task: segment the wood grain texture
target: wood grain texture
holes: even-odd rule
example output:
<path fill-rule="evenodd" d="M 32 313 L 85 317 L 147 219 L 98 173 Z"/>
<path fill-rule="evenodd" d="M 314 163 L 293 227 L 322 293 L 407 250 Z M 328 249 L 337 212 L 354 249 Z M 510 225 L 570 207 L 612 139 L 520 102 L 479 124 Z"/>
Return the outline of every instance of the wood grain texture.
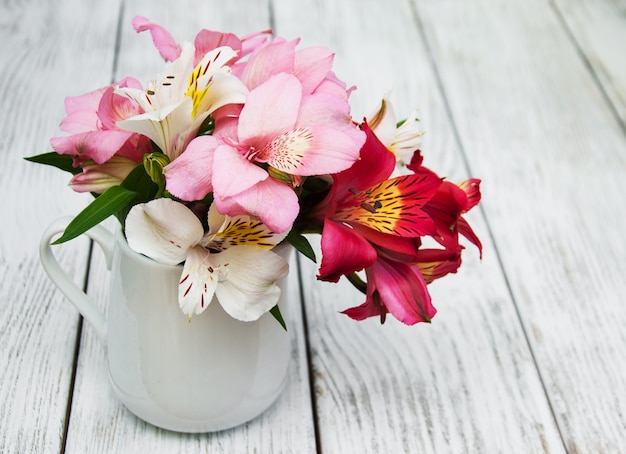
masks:
<path fill-rule="evenodd" d="M 467 249 L 464 266 L 458 275 L 449 277 L 430 287 L 439 313 L 431 325 L 407 327 L 391 319 L 382 327 L 376 319 L 358 323 L 336 312 L 359 304 L 365 299 L 347 284 L 332 285 L 313 282 L 316 267 L 306 262 L 304 282 L 322 452 L 326 453 L 359 452 L 563 452 L 563 447 L 539 378 L 485 224 L 477 211 L 470 216 L 485 242 L 484 260 L 480 264 L 475 250 Z M 426 164 L 456 182 L 468 177 L 430 62 L 411 8 L 405 1 L 375 2 L 283 2 L 276 2 L 277 32 L 289 36 L 302 36 L 306 44 L 324 44 L 337 51 L 336 66 L 339 77 L 358 87 L 353 100 L 356 109 L 366 112 L 374 108 L 382 95 L 381 88 L 394 83 L 392 99 L 399 113 L 407 115 L 418 102 L 427 135 L 423 146 Z"/>
<path fill-rule="evenodd" d="M 44 228 L 57 217 L 78 211 L 87 199 L 73 193 L 66 185 L 69 177 L 54 169 L 26 162 L 22 157 L 50 151 L 48 137 L 61 134 L 57 126 L 64 114 L 63 99 L 75 90 L 85 91 L 95 84 L 108 82 L 96 69 L 90 71 L 83 66 L 109 66 L 113 57 L 112 42 L 104 32 L 107 28 L 106 7 L 100 2 L 67 0 L 54 2 L 0 2 L 0 100 L 0 154 L 4 162 L 0 169 L 0 182 L 3 234 L 0 239 L 0 400 L 0 453 L 41 453 L 58 452 L 61 448 L 79 316 L 77 312 L 52 285 L 40 267 L 37 247 Z M 78 241 L 58 249 L 58 258 L 81 286 L 86 268 L 87 241 Z"/>
<path fill-rule="evenodd" d="M 626 359 L 625 308 L 622 296 L 626 290 L 623 262 L 626 252 L 623 230 L 626 201 L 621 195 L 626 167 L 626 141 L 619 123 L 556 15 L 546 2 L 532 1 L 521 3 L 504 1 L 446 2 L 415 0 L 428 40 L 441 75 L 450 107 L 473 172 L 484 177 L 484 207 L 508 278 L 566 446 L 569 452 L 621 452 L 626 431 Z"/>
<path fill-rule="evenodd" d="M 626 42 L 626 2 L 622 0 L 587 0 L 572 2 L 553 0 L 556 10 L 562 18 L 569 33 L 570 38 L 583 53 L 583 57 L 597 77 L 608 97 L 611 104 L 620 118 L 622 123 L 626 127 L 626 61 L 624 57 Z"/>
<path fill-rule="evenodd" d="M 300 453 L 315 452 L 315 443 L 306 354 L 303 333 L 297 270 L 295 262 L 291 265 L 289 329 L 293 340 L 293 353 L 287 388 L 272 407 L 255 420 L 233 429 L 211 434 L 179 434 L 155 428 L 132 415 L 117 399 L 109 386 L 104 348 L 88 326 L 83 332 L 72 413 L 72 422 L 69 428 L 67 447 L 67 453 L 126 453 L 149 452 L 153 453 L 190 452 L 295 452 Z M 121 43 L 116 79 L 131 75 L 144 82 L 162 69 L 163 64 L 147 33 L 137 36 L 130 25 L 131 18 L 140 14 L 166 27 L 179 41 L 192 40 L 201 28 L 235 32 L 241 34 L 269 28 L 269 5 L 259 1 L 254 8 L 247 6 L 248 15 L 240 15 L 245 6 L 240 2 L 232 2 L 218 6 L 215 2 L 202 2 L 190 1 L 177 3 L 175 7 L 169 2 L 138 2 L 127 3 L 122 23 Z M 108 288 L 108 275 L 101 254 L 97 254 L 90 276 L 89 292 L 105 307 Z"/>

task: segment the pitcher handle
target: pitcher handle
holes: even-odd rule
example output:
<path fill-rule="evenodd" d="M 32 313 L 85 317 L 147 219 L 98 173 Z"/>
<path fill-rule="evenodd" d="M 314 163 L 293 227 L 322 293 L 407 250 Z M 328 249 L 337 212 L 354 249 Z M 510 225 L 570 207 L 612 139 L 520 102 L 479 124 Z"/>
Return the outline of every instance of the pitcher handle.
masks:
<path fill-rule="evenodd" d="M 53 282 L 93 327 L 98 337 L 104 342 L 106 337 L 106 320 L 103 313 L 86 293 L 77 286 L 66 272 L 62 269 L 52 251 L 51 241 L 54 236 L 64 231 L 72 219 L 71 217 L 63 217 L 55 221 L 46 229 L 41 240 L 39 250 L 41 263 L 45 271 Z M 107 268 L 111 269 L 115 242 L 114 236 L 103 227 L 98 225 L 84 233 L 98 244 L 104 252 Z"/>

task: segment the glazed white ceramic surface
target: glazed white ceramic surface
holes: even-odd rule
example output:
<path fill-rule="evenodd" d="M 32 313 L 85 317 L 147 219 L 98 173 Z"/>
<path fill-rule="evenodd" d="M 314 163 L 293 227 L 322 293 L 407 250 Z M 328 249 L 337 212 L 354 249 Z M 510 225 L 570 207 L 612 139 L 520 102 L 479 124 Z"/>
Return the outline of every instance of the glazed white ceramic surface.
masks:
<path fill-rule="evenodd" d="M 128 409 L 151 424 L 167 429 L 182 432 L 206 432 L 222 430 L 241 424 L 260 414 L 274 402 L 285 385 L 291 352 L 289 335 L 269 313 L 254 322 L 241 322 L 230 317 L 215 298 L 203 313 L 190 319 L 179 310 L 176 294 L 183 266 L 171 266 L 160 264 L 131 250 L 120 232 L 113 234 L 98 225 L 86 233 L 103 249 L 111 274 L 109 299 L 106 318 L 92 301 L 77 287 L 60 267 L 52 252 L 51 240 L 65 229 L 70 219 L 62 218 L 53 223 L 44 234 L 40 247 L 42 264 L 52 280 L 93 326 L 98 335 L 106 343 L 110 381 L 115 392 Z M 282 290 L 279 305 L 282 314 L 287 319 L 288 305 L 285 300 L 287 279 L 279 281 Z M 291 246 L 281 246 L 275 250 L 287 259 L 292 250 Z"/>

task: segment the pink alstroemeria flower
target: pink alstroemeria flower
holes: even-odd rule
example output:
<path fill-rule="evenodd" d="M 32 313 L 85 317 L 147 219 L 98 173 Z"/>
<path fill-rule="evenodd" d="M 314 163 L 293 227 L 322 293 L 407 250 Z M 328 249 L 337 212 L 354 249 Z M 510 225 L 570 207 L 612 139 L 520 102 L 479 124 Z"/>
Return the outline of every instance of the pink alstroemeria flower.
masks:
<path fill-rule="evenodd" d="M 298 199 L 290 185 L 273 179 L 264 167 L 268 166 L 289 175 L 300 176 L 330 174 L 344 170 L 355 162 L 365 138 L 363 133 L 350 121 L 349 105 L 338 97 L 325 93 L 303 95 L 303 86 L 299 79 L 291 74 L 282 73 L 273 76 L 250 92 L 236 123 L 227 120 L 224 127 L 216 127 L 214 135 L 195 138 L 184 153 L 165 168 L 167 191 L 184 200 L 202 199 L 208 192 L 214 192 L 214 201 L 219 211 L 228 215 L 250 214 L 258 218 L 275 232 L 283 232 L 290 229 L 299 211 Z"/>
<path fill-rule="evenodd" d="M 139 82 L 131 78 L 127 78 L 116 84 L 105 87 L 80 96 L 66 98 L 65 105 L 67 115 L 61 123 L 61 129 L 73 135 L 63 137 L 56 137 L 51 139 L 51 144 L 56 153 L 72 155 L 74 164 L 77 168 L 90 161 L 101 166 L 115 155 L 122 156 L 138 163 L 141 162 L 143 154 L 150 151 L 149 140 L 133 132 L 122 130 L 116 126 L 116 122 L 123 120 L 142 113 L 141 108 L 132 101 L 113 93 L 116 87 L 142 88 Z"/>

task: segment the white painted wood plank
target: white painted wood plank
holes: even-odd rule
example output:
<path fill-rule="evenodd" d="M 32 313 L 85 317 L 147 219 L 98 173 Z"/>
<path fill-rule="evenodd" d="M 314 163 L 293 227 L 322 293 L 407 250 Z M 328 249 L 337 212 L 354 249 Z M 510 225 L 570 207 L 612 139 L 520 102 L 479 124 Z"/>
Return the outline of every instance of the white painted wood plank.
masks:
<path fill-rule="evenodd" d="M 99 71 L 112 63 L 112 41 L 104 32 L 110 23 L 107 9 L 115 7 L 115 2 L 101 2 L 65 0 L 54 2 L 1 2 L 0 7 L 0 94 L 0 151 L 3 161 L 0 171 L 0 184 L 3 233 L 0 239 L 0 403 L 0 453 L 57 453 L 61 447 L 79 316 L 77 312 L 51 284 L 40 265 L 37 251 L 39 240 L 46 225 L 61 215 L 77 212 L 87 199 L 77 195 L 66 187 L 69 175 L 51 168 L 22 161 L 22 157 L 50 151 L 49 136 L 60 135 L 58 124 L 64 115 L 63 101 L 66 96 L 108 80 Z M 87 241 L 79 241 L 59 248 L 59 258 L 70 274 L 81 284 L 85 273 Z"/>
<path fill-rule="evenodd" d="M 623 231 L 626 201 L 621 195 L 626 167 L 626 141 L 619 123 L 549 4 L 542 1 L 515 2 L 509 1 L 444 2 L 415 0 L 447 93 L 453 115 L 474 173 L 484 177 L 484 205 L 513 293 L 537 358 L 567 449 L 571 452 L 622 452 L 626 427 L 626 332 L 626 306 L 622 303 L 626 287 L 623 263 L 626 247 Z"/>
<path fill-rule="evenodd" d="M 469 216 L 485 243 L 484 260 L 480 264 L 475 250 L 468 249 L 460 273 L 433 284 L 431 290 L 438 313 L 431 325 L 407 327 L 390 318 L 382 327 L 377 320 L 355 322 L 336 312 L 361 303 L 365 298 L 345 283 L 337 285 L 313 282 L 316 267 L 305 263 L 309 278 L 303 278 L 311 345 L 322 452 L 434 452 L 563 452 L 563 447 L 486 228 L 476 211 Z M 427 133 L 423 149 L 427 165 L 456 181 L 467 178 L 459 148 L 455 141 L 429 60 L 410 8 L 403 1 L 318 2 L 287 2 L 276 2 L 277 31 L 288 37 L 303 36 L 303 43 L 327 45 L 337 52 L 336 66 L 339 77 L 358 87 L 352 98 L 356 118 L 372 109 L 386 90 L 393 86 L 392 99 L 399 113 L 406 115 L 417 105 Z"/>
<path fill-rule="evenodd" d="M 67 453 L 206 452 L 315 452 L 315 443 L 306 354 L 304 342 L 297 273 L 294 263 L 292 267 L 290 293 L 291 309 L 289 327 L 293 340 L 293 353 L 287 388 L 273 407 L 254 420 L 240 427 L 212 434 L 195 435 L 179 434 L 158 429 L 139 420 L 121 405 L 109 387 L 104 350 L 88 326 L 83 333 L 67 449 Z M 162 68 L 162 63 L 147 34 L 136 36 L 130 24 L 131 17 L 139 14 L 167 27 L 178 40 L 192 40 L 202 27 L 242 34 L 269 28 L 269 6 L 262 1 L 253 6 L 244 2 L 223 3 L 191 1 L 179 2 L 175 6 L 168 2 L 136 2 L 126 6 L 117 78 L 133 75 L 144 82 Z M 90 291 L 104 306 L 108 282 L 107 273 L 100 256 L 90 275 Z"/>
<path fill-rule="evenodd" d="M 626 51 L 626 2 L 622 0 L 581 0 L 574 2 L 570 2 L 559 0 L 552 0 L 558 12 L 564 20 L 573 40 L 581 49 L 607 94 L 611 103 L 621 119 L 622 123 L 626 126 L 626 59 L 624 55 Z"/>

